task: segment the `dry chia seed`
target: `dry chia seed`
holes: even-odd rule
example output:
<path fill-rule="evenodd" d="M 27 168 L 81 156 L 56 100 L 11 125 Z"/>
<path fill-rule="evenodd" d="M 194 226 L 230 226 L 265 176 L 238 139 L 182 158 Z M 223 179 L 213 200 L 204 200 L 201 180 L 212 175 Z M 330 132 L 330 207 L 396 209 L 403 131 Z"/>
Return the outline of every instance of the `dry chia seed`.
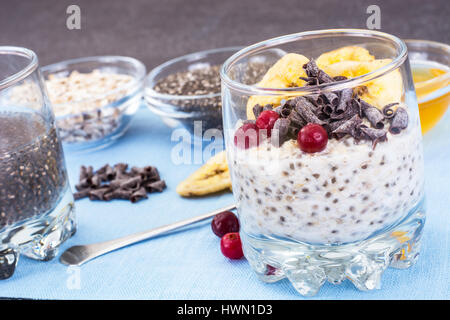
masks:
<path fill-rule="evenodd" d="M 67 178 L 64 165 L 62 148 L 54 127 L 47 129 L 42 118 L 35 114 L 14 112 L 1 112 L 0 117 L 0 230 L 4 227 L 37 215 L 44 214 L 56 206 L 63 190 L 67 185 Z"/>
<path fill-rule="evenodd" d="M 176 99 L 168 101 L 173 105 L 180 107 L 179 111 L 193 113 L 189 119 L 178 119 L 189 131 L 194 132 L 194 121 L 201 121 L 202 125 L 202 132 L 211 128 L 222 130 L 222 106 L 220 94 L 221 90 L 221 86 L 220 71 L 221 65 L 213 65 L 191 70 L 174 73 L 157 81 L 153 88 L 157 93 L 179 96 L 189 96 L 219 94 L 214 97 L 198 99 L 188 99 L 182 100 Z M 263 63 L 251 63 L 240 80 L 244 83 L 249 84 L 254 84 L 260 80 L 270 66 Z"/>

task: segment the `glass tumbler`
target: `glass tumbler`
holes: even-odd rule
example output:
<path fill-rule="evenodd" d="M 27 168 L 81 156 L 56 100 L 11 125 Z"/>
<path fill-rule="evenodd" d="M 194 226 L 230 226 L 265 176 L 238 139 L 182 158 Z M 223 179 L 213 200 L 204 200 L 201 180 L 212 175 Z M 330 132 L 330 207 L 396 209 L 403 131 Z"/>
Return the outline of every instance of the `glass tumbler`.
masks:
<path fill-rule="evenodd" d="M 37 55 L 32 51 L 24 48 L 1 46 L 0 51 L 0 279 L 9 278 L 14 272 L 20 254 L 39 260 L 49 260 L 54 257 L 60 244 L 73 235 L 76 229 L 72 191 L 69 186 L 63 151 L 55 125 L 54 118 L 39 69 Z"/>
<path fill-rule="evenodd" d="M 381 276 L 386 267 L 406 268 L 412 265 L 418 257 L 421 236 L 425 220 L 423 182 L 423 163 L 422 140 L 418 109 L 405 42 L 394 36 L 376 31 L 351 29 L 338 29 L 298 33 L 267 40 L 245 48 L 229 58 L 221 69 L 223 112 L 227 158 L 231 173 L 233 192 L 238 210 L 244 253 L 252 268 L 263 281 L 272 283 L 286 277 L 301 295 L 315 295 L 326 280 L 336 285 L 348 278 L 359 290 L 379 289 Z M 255 82 L 248 82 L 250 66 L 255 60 L 266 65 L 265 74 Z"/>

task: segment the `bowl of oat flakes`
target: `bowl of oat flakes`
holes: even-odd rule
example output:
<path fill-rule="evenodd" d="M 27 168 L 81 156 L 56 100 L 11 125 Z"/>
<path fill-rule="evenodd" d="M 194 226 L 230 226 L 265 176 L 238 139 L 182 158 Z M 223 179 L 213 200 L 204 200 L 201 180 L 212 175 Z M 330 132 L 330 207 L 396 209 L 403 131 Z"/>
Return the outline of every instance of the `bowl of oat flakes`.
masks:
<path fill-rule="evenodd" d="M 64 144 L 66 149 L 75 150 L 95 149 L 107 146 L 123 135 L 128 128 L 132 118 L 141 105 L 143 90 L 143 81 L 146 73 L 146 69 L 143 63 L 131 57 L 115 56 L 97 56 L 68 60 L 46 66 L 42 70 L 50 101 L 53 107 L 60 137 Z"/>

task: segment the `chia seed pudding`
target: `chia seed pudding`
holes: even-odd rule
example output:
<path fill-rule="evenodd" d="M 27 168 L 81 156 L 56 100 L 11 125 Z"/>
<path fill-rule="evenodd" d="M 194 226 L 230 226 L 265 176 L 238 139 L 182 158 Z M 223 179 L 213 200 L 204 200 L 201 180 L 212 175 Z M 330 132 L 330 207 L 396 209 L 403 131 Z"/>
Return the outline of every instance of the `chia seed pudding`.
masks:
<path fill-rule="evenodd" d="M 395 136 L 388 134 L 388 142 L 378 144 L 374 151 L 370 143 L 363 142 L 358 144 L 350 137 L 342 141 L 330 140 L 325 150 L 318 153 L 310 154 L 300 150 L 295 140 L 288 141 L 279 148 L 274 147 L 266 141 L 255 148 L 233 152 L 231 159 L 234 163 L 231 171 L 233 186 L 237 199 L 243 226 L 248 234 L 263 234 L 289 238 L 310 243 L 342 243 L 361 240 L 401 219 L 421 199 L 423 170 L 420 148 L 421 137 L 417 135 L 417 131 L 409 130 Z"/>
<path fill-rule="evenodd" d="M 423 196 L 423 164 L 420 133 L 418 120 L 410 123 L 411 116 L 407 106 L 400 101 L 393 101 L 382 108 L 375 107 L 362 99 L 357 92 L 364 92 L 364 87 L 331 92 L 326 92 L 282 100 L 279 104 L 253 105 L 254 120 L 239 120 L 234 131 L 234 145 L 228 152 L 233 189 L 243 230 L 249 235 L 287 238 L 313 244 L 340 244 L 362 240 L 400 221 L 420 202 Z M 340 81 L 346 77 L 332 78 L 324 72 L 312 60 L 303 66 L 307 76 L 303 78 L 310 85 Z M 312 140 L 320 138 L 321 146 L 317 149 L 319 141 L 303 140 L 304 136 L 313 126 L 315 131 Z"/>
<path fill-rule="evenodd" d="M 42 118 L 38 114 L 22 112 L 0 112 L 0 230 L 6 226 L 11 225 L 31 217 L 47 213 L 57 205 L 66 188 L 68 188 L 62 149 L 54 126 L 47 130 Z"/>

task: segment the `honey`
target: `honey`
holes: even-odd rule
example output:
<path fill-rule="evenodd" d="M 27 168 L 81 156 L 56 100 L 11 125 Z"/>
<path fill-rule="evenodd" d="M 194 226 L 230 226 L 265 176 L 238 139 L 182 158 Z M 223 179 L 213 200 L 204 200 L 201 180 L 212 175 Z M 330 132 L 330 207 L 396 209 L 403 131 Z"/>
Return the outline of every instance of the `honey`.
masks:
<path fill-rule="evenodd" d="M 444 75 L 449 72 L 447 67 L 433 62 L 419 61 L 412 61 L 412 74 L 419 106 L 419 110 L 421 122 L 422 133 L 425 133 L 433 127 L 442 117 L 445 113 L 450 103 L 450 91 L 445 89 L 450 85 L 450 77 L 445 77 Z"/>

